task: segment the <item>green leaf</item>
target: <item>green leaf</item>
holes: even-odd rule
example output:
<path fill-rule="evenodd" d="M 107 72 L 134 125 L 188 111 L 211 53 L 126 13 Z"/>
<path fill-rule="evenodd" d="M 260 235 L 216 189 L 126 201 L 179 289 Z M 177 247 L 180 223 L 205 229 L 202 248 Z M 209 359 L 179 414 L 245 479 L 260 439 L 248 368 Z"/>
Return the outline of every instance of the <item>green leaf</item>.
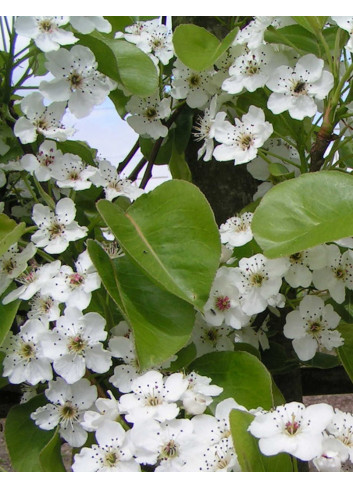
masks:
<path fill-rule="evenodd" d="M 344 368 L 353 383 L 353 324 L 340 324 L 337 329 L 341 334 L 344 339 L 344 345 L 338 348 L 337 351 L 339 357 L 344 367 Z"/>
<path fill-rule="evenodd" d="M 106 223 L 111 229 L 126 254 L 155 282 L 173 294 L 201 309 L 207 300 L 212 283 L 219 264 L 220 252 L 220 242 L 218 229 L 211 209 L 205 197 L 197 187 L 188 182 L 180 180 L 173 180 L 164 183 L 152 191 L 140 197 L 124 212 L 107 200 L 98 201 L 97 208 Z"/>
<path fill-rule="evenodd" d="M 223 391 L 217 399 L 217 402 L 232 396 L 239 404 L 249 409 L 255 409 L 260 406 L 267 410 L 273 407 L 272 381 L 270 373 L 256 356 L 247 352 L 241 351 L 227 352 L 215 352 L 204 355 L 193 362 L 188 367 L 189 371 L 194 371 L 200 374 L 211 378 L 213 384 L 223 387 Z"/>
<path fill-rule="evenodd" d="M 341 365 L 341 363 L 338 357 L 332 354 L 326 354 L 321 352 L 317 352 L 314 357 L 310 360 L 305 362 L 301 362 L 308 367 L 323 369 L 327 369 L 334 368 Z"/>
<path fill-rule="evenodd" d="M 19 225 L 13 220 L 8 217 L 8 216 L 4 214 L 0 214 L 0 256 L 8 250 L 10 246 L 17 242 L 24 232 L 26 228 L 26 224 L 22 221 Z"/>
<path fill-rule="evenodd" d="M 125 95 L 123 91 L 117 88 L 109 93 L 109 97 L 113 103 L 118 113 L 121 118 L 124 118 L 127 113 L 126 109 L 126 105 L 130 98 L 130 97 Z"/>
<path fill-rule="evenodd" d="M 0 352 L 0 389 L 9 383 L 7 377 L 3 377 L 3 361 L 5 357 L 5 353 L 1 351 Z"/>
<path fill-rule="evenodd" d="M 315 35 L 316 34 L 322 30 L 326 23 L 328 18 L 328 16 L 292 16 L 292 17 L 296 22 L 309 31 Z"/>
<path fill-rule="evenodd" d="M 156 68 L 153 62 L 148 55 L 134 45 L 123 40 L 114 39 L 97 32 L 87 35 L 77 35 L 80 39 L 80 43 L 90 48 L 94 54 L 98 63 L 98 70 L 116 81 L 123 84 L 125 88 L 133 94 L 142 97 L 146 97 L 153 94 L 157 90 L 158 84 L 158 76 Z"/>
<path fill-rule="evenodd" d="M 134 19 L 130 16 L 104 16 L 105 19 L 109 21 L 112 26 L 112 31 L 115 35 L 116 32 L 124 32 L 125 28 L 130 25 L 134 24 Z"/>
<path fill-rule="evenodd" d="M 41 451 L 39 455 L 40 463 L 42 467 L 43 472 L 66 472 L 66 470 L 62 460 L 61 451 L 61 440 L 57 429 L 54 435 L 47 444 Z"/>
<path fill-rule="evenodd" d="M 265 456 L 260 452 L 258 445 L 258 440 L 247 431 L 248 427 L 254 418 L 253 414 L 235 409 L 230 412 L 230 424 L 234 447 L 237 454 L 238 460 L 243 472 L 293 472 L 293 466 L 290 456 L 286 454 L 279 454 L 271 457 Z"/>
<path fill-rule="evenodd" d="M 6 305 L 2 304 L 2 298 L 8 293 L 10 289 L 8 289 L 3 295 L 3 296 L 0 300 L 0 316 L 1 320 L 0 323 L 0 348 L 3 343 L 5 338 L 7 335 L 15 319 L 21 301 L 17 300 L 13 301 Z"/>
<path fill-rule="evenodd" d="M 178 179 L 185 180 L 191 182 L 192 178 L 191 172 L 187 162 L 186 162 L 184 153 L 179 153 L 176 149 L 175 143 L 173 145 L 172 154 L 169 163 L 169 168 L 173 179 Z"/>
<path fill-rule="evenodd" d="M 133 329 L 136 350 L 141 369 L 146 369 L 164 362 L 186 345 L 190 337 L 194 321 L 195 311 L 191 305 L 157 286 L 137 267 L 126 257 L 111 260 L 101 246 L 96 242 L 88 240 L 88 250 L 92 261 L 101 277 L 103 284 Z"/>
<path fill-rule="evenodd" d="M 232 43 L 239 29 L 233 29 L 221 43 L 214 35 L 204 28 L 193 24 L 182 24 L 177 27 L 173 35 L 173 41 L 175 52 L 179 59 L 188 67 L 196 71 L 202 71 L 212 66 L 217 60 L 228 48 Z"/>
<path fill-rule="evenodd" d="M 277 177 L 281 177 L 289 174 L 289 169 L 280 163 L 277 163 L 273 162 L 268 165 L 269 170 L 271 175 Z"/>
<path fill-rule="evenodd" d="M 40 459 L 40 455 L 42 451 L 48 444 L 53 436 L 53 431 L 41 430 L 30 417 L 30 414 L 35 411 L 38 407 L 46 404 L 47 400 L 44 395 L 38 395 L 31 399 L 25 403 L 17 405 L 11 408 L 8 414 L 5 425 L 5 438 L 12 465 L 16 472 L 39 472 L 43 471 Z"/>
<path fill-rule="evenodd" d="M 320 57 L 320 52 L 319 45 L 315 36 L 305 28 L 300 25 L 290 25 L 279 29 L 276 29 L 271 26 L 265 31 L 264 40 L 269 43 L 282 44 L 292 47 L 303 54 L 306 53 L 311 53 Z"/>
<path fill-rule="evenodd" d="M 280 183 L 268 191 L 255 211 L 252 223 L 252 228 L 255 239 L 263 250 L 265 255 L 271 258 L 289 255 L 323 243 L 333 241 L 353 235 L 353 222 L 352 218 L 353 206 L 353 176 L 348 174 L 335 171 L 320 171 L 320 172 L 304 174 L 297 178 Z"/>

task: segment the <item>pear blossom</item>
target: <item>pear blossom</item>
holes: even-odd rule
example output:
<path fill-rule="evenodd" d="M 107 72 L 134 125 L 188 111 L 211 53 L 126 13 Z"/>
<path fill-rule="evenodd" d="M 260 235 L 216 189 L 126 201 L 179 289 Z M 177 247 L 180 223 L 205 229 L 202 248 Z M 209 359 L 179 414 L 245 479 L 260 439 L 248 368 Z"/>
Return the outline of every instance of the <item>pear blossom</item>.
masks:
<path fill-rule="evenodd" d="M 101 16 L 70 16 L 70 23 L 75 30 L 83 34 L 89 34 L 93 31 L 96 30 L 100 32 L 108 33 L 112 31 L 112 26 L 108 20 Z"/>
<path fill-rule="evenodd" d="M 335 408 L 333 417 L 330 424 L 328 425 L 326 429 L 329 434 L 335 437 L 336 440 L 340 442 L 343 450 L 345 449 L 347 450 L 350 461 L 353 462 L 353 417 L 352 413 L 345 412 L 337 408 Z"/>
<path fill-rule="evenodd" d="M 90 177 L 90 179 L 94 185 L 98 187 L 103 186 L 105 193 L 105 198 L 111 201 L 119 196 L 125 196 L 132 200 L 134 200 L 144 193 L 144 190 L 137 187 L 136 184 L 125 178 L 120 175 L 116 167 L 106 160 L 100 160 L 99 163 L 98 169 L 95 174 Z"/>
<path fill-rule="evenodd" d="M 337 245 L 331 244 L 326 246 L 327 254 L 327 259 L 326 266 L 313 272 L 313 283 L 316 288 L 320 290 L 328 290 L 332 298 L 338 303 L 342 303 L 345 298 L 345 290 L 346 286 L 349 290 L 353 290 L 353 250 L 348 249 L 342 255 Z"/>
<path fill-rule="evenodd" d="M 291 287 L 296 288 L 301 286 L 304 287 L 308 287 L 312 281 L 312 270 L 318 270 L 326 267 L 327 261 L 327 247 L 324 245 L 318 245 L 318 246 L 292 254 L 289 258 L 290 265 L 289 268 L 284 276 L 285 279 Z"/>
<path fill-rule="evenodd" d="M 61 316 L 56 322 L 56 326 L 43 338 L 42 343 L 44 354 L 53 361 L 53 368 L 67 383 L 72 384 L 76 382 L 84 376 L 87 368 L 98 373 L 103 373 L 109 370 L 112 362 L 110 353 L 106 350 L 104 350 L 102 342 L 106 339 L 107 333 L 104 328 L 106 321 L 101 315 L 95 312 L 90 312 L 83 315 L 79 308 L 71 307 L 66 307 L 64 316 Z"/>
<path fill-rule="evenodd" d="M 66 306 L 79 308 L 81 310 L 87 308 L 91 300 L 92 292 L 100 287 L 101 281 L 99 276 L 86 250 L 79 255 L 75 265 L 75 272 L 69 265 L 62 265 L 59 271 L 52 281 L 43 287 L 42 292 L 48 294 L 56 301 L 65 302 Z"/>
<path fill-rule="evenodd" d="M 250 92 L 253 92 L 260 87 L 264 87 L 272 72 L 275 68 L 286 63 L 287 59 L 283 53 L 275 52 L 273 48 L 269 45 L 265 45 L 250 51 L 245 51 L 243 54 L 236 58 L 229 70 L 230 77 L 225 79 L 222 84 L 222 89 L 227 92 L 233 94 L 240 93 L 244 88 Z"/>
<path fill-rule="evenodd" d="M 316 469 L 320 472 L 340 472 L 343 463 L 347 460 L 348 456 L 348 448 L 342 442 L 331 435 L 324 436 L 322 444 L 322 454 L 319 456 L 313 459 L 313 463 Z"/>
<path fill-rule="evenodd" d="M 274 114 L 278 114 L 288 110 L 291 117 L 300 120 L 307 116 L 312 117 L 316 114 L 318 108 L 315 100 L 323 100 L 331 90 L 334 82 L 332 74 L 324 69 L 324 61 L 312 54 L 308 54 L 299 59 L 294 68 L 284 65 L 275 69 L 267 83 L 267 87 L 273 91 L 268 100 L 268 107 Z"/>
<path fill-rule="evenodd" d="M 66 102 L 54 102 L 47 106 L 43 102 L 43 96 L 38 92 L 33 92 L 22 99 L 21 104 L 21 109 L 24 114 L 15 122 L 14 129 L 14 133 L 20 140 L 22 144 L 26 144 L 36 141 L 38 134 L 41 134 L 48 138 L 51 138 L 60 141 L 64 141 L 75 133 L 75 128 L 66 128 L 61 121 L 66 109 Z"/>
<path fill-rule="evenodd" d="M 251 315 L 259 313 L 265 310 L 269 304 L 274 306 L 276 302 L 281 302 L 281 297 L 278 297 L 279 301 L 275 301 L 282 283 L 282 278 L 289 266 L 284 258 L 280 258 L 271 260 L 259 253 L 249 258 L 242 258 L 239 262 L 239 267 L 234 269 L 234 285 L 239 289 L 241 307 L 245 314 Z"/>
<path fill-rule="evenodd" d="M 213 397 L 221 394 L 224 388 L 214 385 L 210 385 L 212 380 L 212 379 L 198 374 L 194 372 L 192 372 L 185 377 L 188 382 L 188 389 L 182 394 L 181 399 L 185 411 L 189 414 L 197 415 L 202 414 L 213 401 Z"/>
<path fill-rule="evenodd" d="M 104 425 L 108 424 L 112 421 L 118 421 L 120 418 L 119 403 L 114 397 L 111 391 L 108 391 L 109 398 L 98 398 L 95 402 L 95 411 L 88 410 L 84 413 L 83 417 L 83 421 L 81 421 L 81 426 L 87 431 L 96 431 Z"/>
<path fill-rule="evenodd" d="M 253 236 L 251 228 L 251 224 L 253 216 L 253 213 L 249 212 L 245 212 L 245 213 L 238 217 L 236 216 L 229 218 L 225 223 L 221 224 L 220 229 L 219 228 L 220 234 L 221 242 L 228 247 L 232 249 L 236 247 L 242 246 L 252 240 Z"/>
<path fill-rule="evenodd" d="M 18 384 L 23 382 L 27 382 L 33 386 L 40 382 L 44 382 L 52 379 L 53 375 L 52 369 L 50 361 L 43 353 L 40 342 L 42 337 L 48 330 L 48 326 L 38 319 L 28 319 L 21 327 L 19 332 L 15 335 L 11 332 L 7 336 L 1 349 L 6 355 L 3 361 L 3 376 L 8 376 L 11 383 Z"/>
<path fill-rule="evenodd" d="M 21 251 L 18 250 L 18 245 L 16 244 L 12 245 L 8 250 L 0 256 L 0 296 L 4 292 L 14 279 L 15 279 L 25 271 L 27 267 L 27 263 L 35 254 L 37 249 L 32 242 L 30 243 Z"/>
<path fill-rule="evenodd" d="M 52 168 L 55 162 L 61 159 L 62 155 L 61 151 L 57 149 L 56 143 L 54 141 L 46 140 L 40 146 L 37 154 L 26 154 L 22 157 L 20 161 L 21 167 L 27 171 L 31 174 L 36 176 L 37 180 L 41 182 L 50 180 L 52 173 Z"/>
<path fill-rule="evenodd" d="M 56 180 L 56 185 L 61 188 L 72 188 L 78 191 L 87 189 L 91 187 L 92 183 L 89 178 L 96 173 L 96 168 L 90 165 L 85 164 L 77 154 L 65 153 L 62 157 L 57 159 L 51 166 L 51 177 Z"/>
<path fill-rule="evenodd" d="M 136 350 L 133 341 L 132 334 L 125 336 L 113 336 L 109 341 L 109 350 L 113 357 L 121 358 L 124 363 L 115 367 L 113 374 L 108 380 L 123 393 L 129 393 L 132 389 L 131 385 L 133 380 L 140 375 Z"/>
<path fill-rule="evenodd" d="M 192 108 L 203 108 L 208 102 L 211 97 L 215 92 L 215 88 L 212 83 L 211 78 L 214 72 L 210 70 L 200 71 L 194 71 L 187 67 L 178 59 L 175 62 L 173 71 L 172 86 L 170 93 L 172 97 L 179 100 L 185 98 L 188 106 Z"/>
<path fill-rule="evenodd" d="M 55 254 L 63 252 L 68 247 L 70 242 L 80 239 L 86 236 L 88 229 L 84 226 L 80 226 L 74 221 L 76 210 L 74 202 L 69 198 L 63 198 L 56 204 L 55 213 L 48 207 L 41 204 L 34 204 L 32 219 L 37 225 L 39 229 L 32 235 L 31 239 L 38 247 L 42 247 L 46 252 Z"/>
<path fill-rule="evenodd" d="M 255 158 L 257 153 L 257 149 L 260 148 L 273 132 L 272 124 L 266 122 L 264 112 L 259 108 L 254 106 L 250 106 L 248 113 L 242 116 L 242 120 L 236 119 L 233 126 L 229 121 L 224 120 L 223 123 L 218 124 L 215 131 L 215 139 L 220 143 L 214 150 L 213 154 L 215 159 L 219 161 L 223 161 L 234 160 L 234 164 L 246 163 Z"/>
<path fill-rule="evenodd" d="M 133 457 L 128 440 L 129 432 L 126 433 L 120 424 L 113 421 L 108 422 L 96 432 L 96 437 L 98 445 L 95 444 L 90 447 L 83 447 L 79 453 L 74 455 L 74 462 L 71 469 L 75 472 L 140 472 L 140 466 Z"/>
<path fill-rule="evenodd" d="M 5 305 L 17 299 L 28 300 L 32 298 L 36 293 L 40 291 L 45 284 L 51 281 L 51 279 L 55 276 L 59 269 L 61 264 L 59 260 L 55 260 L 54 262 L 49 263 L 39 266 L 34 266 L 24 272 L 15 279 L 17 281 L 22 284 L 22 285 L 5 296 L 2 302 Z"/>
<path fill-rule="evenodd" d="M 146 29 L 142 30 L 136 43 L 137 47 L 149 55 L 156 65 L 160 61 L 163 65 L 167 65 L 174 54 L 174 51 L 172 39 L 172 33 L 164 24 L 153 27 L 155 29 Z"/>
<path fill-rule="evenodd" d="M 160 99 L 158 95 L 156 95 L 143 98 L 132 96 L 126 105 L 126 109 L 131 115 L 126 118 L 128 123 L 138 134 L 150 136 L 151 138 L 156 139 L 164 137 L 168 134 L 168 129 L 161 121 L 169 117 L 171 112 L 170 103 L 170 99 L 166 98 Z"/>
<path fill-rule="evenodd" d="M 184 465 L 188 459 L 185 456 L 185 449 L 195 444 L 195 438 L 193 434 L 193 427 L 192 422 L 188 419 L 174 419 L 160 423 L 153 419 L 140 423 L 135 423 L 131 431 L 131 441 L 134 447 L 134 454 L 138 463 L 154 465 L 157 464 L 164 471 L 178 471 L 180 466 Z"/>
<path fill-rule="evenodd" d="M 299 306 L 299 310 L 292 311 L 287 315 L 284 327 L 284 335 L 293 340 L 293 347 L 299 358 L 304 361 L 310 360 L 315 354 L 318 348 L 320 349 L 324 348 L 328 350 L 343 345 L 343 339 L 338 331 L 333 331 L 338 325 L 341 318 L 334 310 L 331 304 L 326 305 L 319 296 L 308 295 L 304 297 Z"/>
<path fill-rule="evenodd" d="M 137 44 L 139 41 L 141 36 L 144 32 L 148 33 L 152 33 L 160 24 L 160 20 L 158 18 L 145 21 L 138 21 L 131 25 L 126 27 L 123 36 L 126 40 L 132 43 Z"/>
<path fill-rule="evenodd" d="M 73 447 L 80 447 L 87 441 L 87 433 L 80 424 L 83 418 L 84 412 L 92 406 L 97 397 L 97 388 L 86 379 L 82 379 L 70 385 L 63 378 L 59 377 L 55 380 L 49 381 L 49 387 L 45 390 L 45 394 L 50 403 L 38 408 L 31 416 L 37 426 L 45 430 L 51 430 L 59 425 L 59 432 L 61 437 Z"/>
<path fill-rule="evenodd" d="M 151 418 L 161 422 L 176 418 L 179 412 L 179 408 L 176 403 L 182 396 L 188 386 L 188 382 L 181 373 L 175 373 L 165 378 L 159 371 L 151 370 L 132 380 L 131 388 L 132 392 L 122 395 L 119 400 L 121 413 L 125 414 L 125 417 L 128 422 L 137 423 L 142 422 Z"/>
<path fill-rule="evenodd" d="M 58 50 L 61 45 L 73 44 L 77 42 L 77 39 L 72 32 L 60 28 L 69 22 L 69 17 L 65 16 L 38 16 L 34 17 L 30 16 L 20 16 L 16 19 L 15 26 L 17 34 L 33 39 L 38 48 L 45 52 L 56 50 Z"/>
<path fill-rule="evenodd" d="M 233 327 L 225 326 L 213 326 L 205 321 L 200 313 L 196 313 L 195 322 L 192 332 L 192 339 L 196 349 L 198 357 L 214 351 L 221 351 L 234 350 L 234 344 L 231 336 L 234 331 Z"/>
<path fill-rule="evenodd" d="M 96 70 L 97 66 L 97 62 L 91 50 L 85 46 L 77 45 L 69 51 L 63 48 L 53 52 L 47 53 L 47 61 L 46 66 L 55 78 L 50 81 L 42 81 L 39 88 L 40 92 L 47 98 L 52 101 L 68 101 L 68 107 L 72 114 L 78 118 L 82 118 L 90 114 L 94 107 L 101 104 L 108 95 L 111 90 L 115 88 L 115 84 L 107 77 Z"/>
<path fill-rule="evenodd" d="M 322 450 L 323 432 L 331 422 L 334 414 L 333 409 L 330 405 L 322 403 L 316 404 L 306 407 L 301 403 L 295 402 L 291 402 L 278 407 L 272 411 L 262 414 L 260 413 L 255 416 L 248 429 L 252 435 L 259 439 L 259 448 L 263 454 L 269 456 L 284 452 L 288 453 L 303 461 L 308 461 L 322 454 Z"/>
<path fill-rule="evenodd" d="M 217 271 L 217 273 L 211 288 L 210 295 L 204 307 L 203 312 L 205 319 L 210 325 L 216 326 L 220 326 L 224 323 L 225 325 L 233 327 L 235 329 L 239 329 L 249 322 L 249 316 L 245 313 L 244 313 L 240 305 L 241 297 L 236 284 L 237 278 L 237 273 L 234 268 L 222 267 Z"/>
<path fill-rule="evenodd" d="M 31 307 L 26 316 L 31 319 L 39 319 L 47 321 L 55 321 L 59 318 L 61 313 L 59 305 L 59 301 L 55 301 L 50 295 L 44 295 L 42 291 L 35 294 L 33 298 L 30 300 L 29 304 Z M 46 287 L 46 283 L 43 288 Z"/>
<path fill-rule="evenodd" d="M 198 151 L 198 160 L 203 156 L 203 160 L 207 161 L 211 160 L 214 146 L 215 129 L 218 123 L 223 122 L 224 118 L 224 113 L 217 113 L 217 96 L 215 95 L 211 100 L 209 107 L 205 108 L 203 116 L 199 116 L 194 127 L 194 132 L 193 134 L 196 141 L 204 141 L 203 145 Z"/>

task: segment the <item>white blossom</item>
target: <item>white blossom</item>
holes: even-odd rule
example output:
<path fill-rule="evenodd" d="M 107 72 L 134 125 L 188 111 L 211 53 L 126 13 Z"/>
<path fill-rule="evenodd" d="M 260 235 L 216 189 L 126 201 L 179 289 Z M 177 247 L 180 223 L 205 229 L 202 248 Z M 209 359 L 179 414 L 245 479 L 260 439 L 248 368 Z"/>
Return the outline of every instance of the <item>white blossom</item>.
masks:
<path fill-rule="evenodd" d="M 32 235 L 31 240 L 39 247 L 43 248 L 48 253 L 60 253 L 65 251 L 71 241 L 75 241 L 86 236 L 87 230 L 86 226 L 81 226 L 74 220 L 76 212 L 75 203 L 69 198 L 63 198 L 56 204 L 55 213 L 48 207 L 41 204 L 34 204 L 32 219 L 37 225 L 39 229 Z"/>
<path fill-rule="evenodd" d="M 215 147 L 213 155 L 217 161 L 225 161 L 234 160 L 234 164 L 247 163 L 256 157 L 258 148 L 260 148 L 273 132 L 272 124 L 266 122 L 264 112 L 259 108 L 254 106 L 250 106 L 248 113 L 242 116 L 242 120 L 236 119 L 234 121 L 235 125 L 225 120 L 217 125 L 215 132 L 215 139 L 221 144 Z"/>
<path fill-rule="evenodd" d="M 49 382 L 49 386 L 44 393 L 51 403 L 41 407 L 31 414 L 31 417 L 40 428 L 46 430 L 53 430 L 58 424 L 60 436 L 73 447 L 80 447 L 87 441 L 87 433 L 82 427 L 80 423 L 82 421 L 84 412 L 91 407 L 97 397 L 97 388 L 86 379 L 81 379 L 77 382 L 70 385 L 61 378 L 59 376 L 57 379 Z"/>
<path fill-rule="evenodd" d="M 155 95 L 144 98 L 133 96 L 126 105 L 126 109 L 131 115 L 126 118 L 128 123 L 138 134 L 150 136 L 151 138 L 156 139 L 164 137 L 168 134 L 168 128 L 162 124 L 161 120 L 168 118 L 171 112 L 170 103 L 170 99 L 166 98 L 160 99 L 158 95 Z"/>
<path fill-rule="evenodd" d="M 323 432 L 330 423 L 333 417 L 333 409 L 330 405 L 322 403 L 312 405 L 306 408 L 303 404 L 296 402 L 291 402 L 278 407 L 274 410 L 263 414 L 258 414 L 251 423 L 248 429 L 252 435 L 259 439 L 259 448 L 263 454 L 269 456 L 284 452 L 288 453 L 303 461 L 311 460 L 322 454 L 322 448 Z"/>

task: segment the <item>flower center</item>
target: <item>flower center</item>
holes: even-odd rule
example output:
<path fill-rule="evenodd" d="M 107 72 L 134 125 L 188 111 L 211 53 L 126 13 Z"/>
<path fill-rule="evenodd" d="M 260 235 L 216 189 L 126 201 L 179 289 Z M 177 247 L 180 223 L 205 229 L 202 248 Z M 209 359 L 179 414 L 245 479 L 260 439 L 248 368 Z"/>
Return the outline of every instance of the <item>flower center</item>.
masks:
<path fill-rule="evenodd" d="M 73 71 L 68 78 L 68 79 L 70 83 L 72 91 L 73 90 L 81 87 L 83 81 L 83 77 L 78 73 L 75 71 Z"/>
<path fill-rule="evenodd" d="M 67 401 L 61 406 L 59 406 L 59 415 L 61 420 L 64 425 L 71 424 L 72 426 L 72 422 L 78 420 L 78 409 L 77 407 L 72 405 L 71 401 Z"/>
<path fill-rule="evenodd" d="M 290 258 L 291 263 L 300 263 L 302 258 L 302 254 L 303 253 L 300 252 L 290 255 L 289 260 Z"/>
<path fill-rule="evenodd" d="M 153 107 L 148 107 L 145 113 L 146 118 L 150 120 L 154 119 L 156 117 L 157 113 L 156 109 Z"/>
<path fill-rule="evenodd" d="M 70 275 L 69 276 L 69 284 L 74 287 L 77 286 L 81 285 L 84 281 L 84 277 L 80 274 L 78 273 L 74 273 Z"/>
<path fill-rule="evenodd" d="M 70 180 L 75 181 L 80 180 L 80 173 L 76 170 L 72 170 L 69 174 L 68 176 Z"/>
<path fill-rule="evenodd" d="M 45 130 L 49 129 L 49 124 L 47 120 L 43 118 L 44 119 L 38 119 L 35 123 L 35 124 L 38 129 Z"/>
<path fill-rule="evenodd" d="M 251 149 L 250 148 L 253 144 L 254 143 L 252 135 L 248 134 L 244 134 L 240 137 L 239 142 L 239 144 L 244 151 L 247 150 Z"/>
<path fill-rule="evenodd" d="M 211 328 L 207 331 L 206 336 L 206 338 L 212 343 L 216 343 L 216 342 L 218 338 L 218 332 L 216 328 Z"/>
<path fill-rule="evenodd" d="M 246 71 L 247 75 L 252 76 L 259 73 L 260 71 L 260 69 L 257 63 L 252 61 L 250 61 L 248 65 L 246 67 Z"/>
<path fill-rule="evenodd" d="M 118 454 L 114 451 L 110 451 L 105 455 L 104 464 L 105 465 L 109 467 L 115 467 L 117 464 L 119 460 Z"/>
<path fill-rule="evenodd" d="M 334 273 L 337 279 L 342 279 L 344 280 L 346 276 L 346 270 L 342 268 L 336 268 L 335 270 L 334 268 Z"/>
<path fill-rule="evenodd" d="M 307 93 L 306 84 L 306 83 L 300 80 L 300 81 L 295 82 L 293 89 L 294 94 L 299 95 L 303 95 Z"/>
<path fill-rule="evenodd" d="M 86 341 L 82 339 L 81 335 L 76 335 L 76 336 L 69 338 L 68 346 L 68 350 L 75 353 L 79 354 L 83 352 L 86 346 Z"/>
<path fill-rule="evenodd" d="M 3 266 L 2 266 L 4 273 L 5 271 L 8 275 L 9 274 L 16 268 L 16 262 L 13 257 L 12 257 L 3 262 Z"/>
<path fill-rule="evenodd" d="M 259 287 L 261 286 L 265 278 L 261 273 L 253 273 L 251 276 L 249 281 L 252 286 Z"/>
<path fill-rule="evenodd" d="M 62 224 L 56 221 L 54 221 L 48 230 L 51 238 L 54 238 L 59 236 L 62 235 L 65 228 L 66 227 Z"/>
<path fill-rule="evenodd" d="M 39 24 L 39 29 L 43 32 L 49 33 L 53 32 L 53 30 L 54 24 L 48 19 L 44 19 L 46 20 L 42 20 Z"/>
<path fill-rule="evenodd" d="M 28 342 L 30 343 L 23 343 L 20 347 L 19 352 L 18 352 L 21 357 L 28 360 L 35 357 L 35 348 L 33 344 L 33 343 Z"/>
<path fill-rule="evenodd" d="M 48 167 L 53 164 L 55 160 L 55 156 L 54 155 L 46 154 L 42 151 L 40 151 L 37 156 L 37 159 L 40 165 L 46 167 Z"/>
<path fill-rule="evenodd" d="M 312 321 L 314 322 L 309 322 L 309 333 L 313 334 L 314 335 L 321 331 L 322 329 L 322 324 L 318 321 Z"/>
<path fill-rule="evenodd" d="M 193 73 L 188 79 L 188 82 L 190 87 L 196 87 L 201 85 L 201 77 L 197 74 Z"/>
<path fill-rule="evenodd" d="M 291 416 L 292 420 L 290 421 L 289 421 L 285 424 L 285 428 L 286 432 L 290 435 L 295 435 L 298 431 L 300 427 L 300 423 L 295 420 L 295 416 L 293 412 Z"/>
<path fill-rule="evenodd" d="M 222 311 L 227 310 L 230 308 L 231 304 L 230 300 L 228 296 L 220 296 L 216 298 L 215 306 L 218 310 Z"/>
<path fill-rule="evenodd" d="M 173 458 L 177 456 L 178 456 L 178 446 L 174 440 L 170 440 L 162 449 L 161 451 L 160 458 Z"/>
<path fill-rule="evenodd" d="M 146 399 L 146 405 L 149 406 L 157 406 L 162 404 L 162 402 L 160 398 L 158 396 L 150 394 Z"/>

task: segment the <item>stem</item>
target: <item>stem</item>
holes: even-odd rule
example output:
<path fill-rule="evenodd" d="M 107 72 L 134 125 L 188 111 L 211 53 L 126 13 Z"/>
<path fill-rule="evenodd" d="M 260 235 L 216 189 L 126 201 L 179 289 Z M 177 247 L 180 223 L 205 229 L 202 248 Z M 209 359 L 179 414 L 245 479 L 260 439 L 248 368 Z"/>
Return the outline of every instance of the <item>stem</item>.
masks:
<path fill-rule="evenodd" d="M 118 173 L 122 172 L 128 164 L 140 147 L 139 140 L 137 140 L 133 147 L 125 158 L 118 166 Z"/>
<path fill-rule="evenodd" d="M 142 169 L 145 165 L 147 161 L 145 157 L 143 157 L 139 162 L 131 173 L 127 178 L 130 180 L 134 181 L 136 180 L 138 175 Z"/>
<path fill-rule="evenodd" d="M 286 158 L 282 156 L 280 156 L 267 150 L 263 148 L 260 148 L 262 149 L 257 152 L 261 153 L 263 151 L 267 153 L 267 155 L 275 157 L 280 160 L 284 162 L 286 162 L 300 169 L 301 169 L 301 165 L 297 163 L 295 163 L 289 159 Z"/>
<path fill-rule="evenodd" d="M 0 23 L 2 39 L 4 50 L 6 53 L 7 51 L 7 44 L 4 29 L 3 21 L 3 17 L 1 15 L 0 18 Z"/>

